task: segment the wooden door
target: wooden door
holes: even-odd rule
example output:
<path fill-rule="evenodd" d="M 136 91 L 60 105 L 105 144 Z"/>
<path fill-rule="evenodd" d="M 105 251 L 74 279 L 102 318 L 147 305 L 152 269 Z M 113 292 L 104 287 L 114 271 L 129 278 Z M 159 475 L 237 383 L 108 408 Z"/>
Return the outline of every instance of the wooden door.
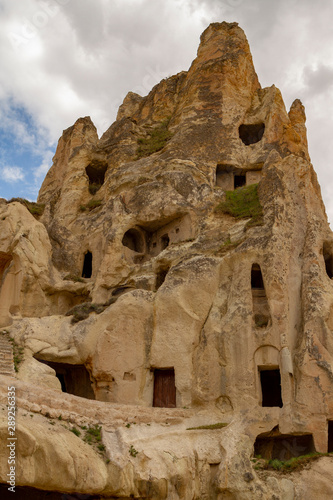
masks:
<path fill-rule="evenodd" d="M 168 369 L 164 370 L 154 370 L 154 387 L 153 406 L 157 407 L 176 408 L 176 397 L 175 376 L 174 369 Z"/>

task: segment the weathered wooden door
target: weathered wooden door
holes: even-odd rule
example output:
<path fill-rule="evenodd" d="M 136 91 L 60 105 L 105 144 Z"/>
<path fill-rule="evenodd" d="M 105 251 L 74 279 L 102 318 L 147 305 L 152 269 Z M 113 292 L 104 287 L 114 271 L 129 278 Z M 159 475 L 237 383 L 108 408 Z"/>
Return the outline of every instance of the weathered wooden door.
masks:
<path fill-rule="evenodd" d="M 164 370 L 154 370 L 154 387 L 153 406 L 157 407 L 176 408 L 176 397 L 175 376 L 174 369 L 168 369 Z"/>

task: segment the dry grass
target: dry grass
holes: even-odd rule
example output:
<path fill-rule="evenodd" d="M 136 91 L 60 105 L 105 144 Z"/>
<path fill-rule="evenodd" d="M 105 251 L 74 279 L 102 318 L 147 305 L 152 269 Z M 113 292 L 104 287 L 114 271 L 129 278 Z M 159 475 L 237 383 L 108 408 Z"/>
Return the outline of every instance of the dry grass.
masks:
<path fill-rule="evenodd" d="M 85 205 L 80 205 L 80 211 L 87 211 L 85 210 L 91 211 L 96 208 L 101 206 L 102 204 L 102 200 L 91 200 Z"/>
<path fill-rule="evenodd" d="M 305 466 L 322 457 L 329 457 L 333 458 L 333 453 L 321 453 L 316 452 L 303 455 L 298 457 L 294 457 L 286 461 L 275 459 L 267 460 L 260 457 L 253 458 L 252 460 L 254 463 L 254 469 L 259 470 L 273 470 L 283 472 L 292 472 L 296 470 L 300 470 L 305 467 Z"/>
<path fill-rule="evenodd" d="M 153 129 L 147 137 L 138 139 L 137 158 L 147 157 L 148 156 L 163 149 L 166 144 L 172 136 L 171 132 L 169 132 L 168 127 L 170 119 L 166 119 Z"/>
<path fill-rule="evenodd" d="M 218 422 L 220 423 L 205 425 L 203 425 L 196 427 L 187 428 L 186 430 L 211 430 L 220 429 L 225 427 L 229 424 Z"/>
<path fill-rule="evenodd" d="M 18 202 L 25 206 L 34 217 L 37 218 L 43 214 L 45 206 L 45 204 L 34 202 L 32 202 L 23 198 L 13 198 L 8 201 L 8 203 L 17 202 Z"/>
<path fill-rule="evenodd" d="M 238 219 L 245 218 L 250 218 L 252 219 L 248 225 L 249 226 L 262 224 L 263 216 L 262 209 L 257 192 L 258 184 L 254 184 L 238 188 L 233 191 L 226 191 L 226 200 L 222 202 L 215 208 L 215 212 L 220 212 L 228 214 Z"/>

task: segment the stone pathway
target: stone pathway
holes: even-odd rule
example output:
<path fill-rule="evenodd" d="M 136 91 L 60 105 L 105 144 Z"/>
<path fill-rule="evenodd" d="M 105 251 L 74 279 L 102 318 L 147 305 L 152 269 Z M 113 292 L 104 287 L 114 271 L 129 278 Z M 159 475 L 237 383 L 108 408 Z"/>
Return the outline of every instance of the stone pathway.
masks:
<path fill-rule="evenodd" d="M 12 344 L 9 339 L 9 335 L 1 332 L 0 337 L 0 375 L 15 376 L 14 362 L 13 357 L 13 349 Z"/>

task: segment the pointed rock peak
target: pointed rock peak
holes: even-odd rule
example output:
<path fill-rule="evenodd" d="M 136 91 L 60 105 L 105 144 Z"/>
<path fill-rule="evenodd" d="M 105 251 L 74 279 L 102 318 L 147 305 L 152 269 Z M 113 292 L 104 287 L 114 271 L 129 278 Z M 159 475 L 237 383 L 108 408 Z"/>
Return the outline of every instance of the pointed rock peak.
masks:
<path fill-rule="evenodd" d="M 91 116 L 85 116 L 87 117 L 82 117 L 77 120 L 76 121 L 72 126 L 68 128 L 63 131 L 63 137 L 66 142 L 73 134 L 75 135 L 78 133 L 83 135 L 87 135 L 88 133 L 92 133 L 97 135 L 97 130 L 95 126 L 90 117 Z"/>
<path fill-rule="evenodd" d="M 196 72 L 200 72 L 206 69 L 217 74 L 224 75 L 225 80 L 232 85 L 236 84 L 236 87 L 242 89 L 247 88 L 251 94 L 260 88 L 260 84 L 256 73 L 254 67 L 249 45 L 244 32 L 236 23 L 229 23 L 223 22 L 210 24 L 208 28 L 202 33 L 196 59 L 193 62 L 189 72 L 190 77 Z"/>
<path fill-rule="evenodd" d="M 200 44 L 198 50 L 198 59 L 208 60 L 221 57 L 223 54 L 228 55 L 240 50 L 244 51 L 250 55 L 250 49 L 244 31 L 238 27 L 238 23 L 231 23 L 224 22 L 220 23 L 211 23 L 208 27 L 202 34 L 200 38 Z"/>
<path fill-rule="evenodd" d="M 305 126 L 306 118 L 305 109 L 302 103 L 298 98 L 292 104 L 290 110 L 288 114 L 291 124 L 294 130 L 298 136 L 297 138 L 300 142 L 300 144 L 303 156 L 309 160 L 310 158 L 308 151 L 307 135 L 306 124 Z"/>
<path fill-rule="evenodd" d="M 242 32 L 244 37 L 245 37 L 243 30 L 239 27 L 237 22 L 229 23 L 228 23 L 224 21 L 220 23 L 218 22 L 212 23 L 205 29 L 201 35 L 200 40 L 200 44 L 204 44 L 208 42 L 211 37 L 217 34 L 219 37 L 223 32 L 223 34 L 227 34 L 237 29 L 241 32 Z"/>
<path fill-rule="evenodd" d="M 123 102 L 119 108 L 117 116 L 117 120 L 119 120 L 125 117 L 127 117 L 131 116 L 136 112 L 139 107 L 139 106 L 143 99 L 139 94 L 132 92 L 128 92 Z"/>
<path fill-rule="evenodd" d="M 87 117 L 82 117 L 78 119 L 77 120 L 74 125 L 75 126 L 79 126 L 77 125 L 83 124 L 84 126 L 88 126 L 96 128 L 92 121 L 90 116 L 85 116 Z"/>
<path fill-rule="evenodd" d="M 290 108 L 290 110 L 288 114 L 290 119 L 293 123 L 305 122 L 306 120 L 305 109 L 300 99 L 295 99 L 292 104 Z"/>

